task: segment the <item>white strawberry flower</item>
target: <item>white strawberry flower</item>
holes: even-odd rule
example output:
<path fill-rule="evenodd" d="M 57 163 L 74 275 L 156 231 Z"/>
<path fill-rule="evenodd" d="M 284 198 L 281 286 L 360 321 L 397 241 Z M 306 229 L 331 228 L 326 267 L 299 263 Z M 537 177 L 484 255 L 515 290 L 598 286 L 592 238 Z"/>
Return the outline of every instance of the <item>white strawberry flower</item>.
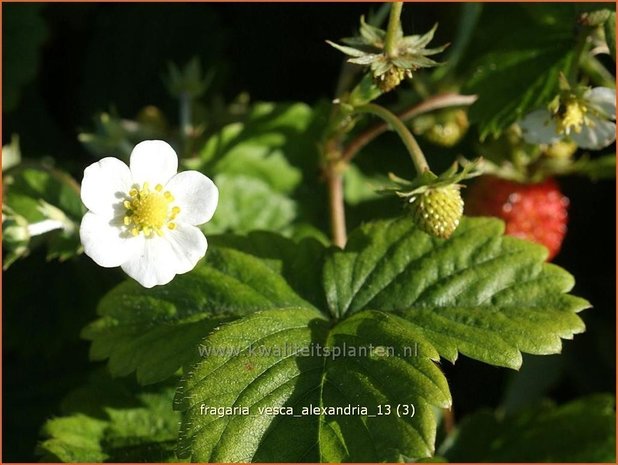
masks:
<path fill-rule="evenodd" d="M 616 98 L 615 89 L 597 87 L 591 89 L 589 88 L 580 93 L 570 93 L 562 97 L 553 108 L 541 109 L 531 112 L 520 123 L 524 140 L 532 144 L 552 144 L 564 139 L 571 140 L 583 149 L 596 150 L 606 147 L 616 139 Z"/>
<path fill-rule="evenodd" d="M 130 157 L 130 166 L 113 157 L 104 158 L 85 169 L 81 189 L 81 198 L 88 211 L 83 218 L 80 229 L 80 237 L 86 254 L 102 267 L 120 267 L 143 286 L 148 288 L 170 282 L 175 275 L 191 271 L 207 251 L 207 240 L 197 225 L 208 222 L 212 217 L 218 204 L 218 189 L 208 177 L 196 171 L 177 172 L 178 158 L 172 147 L 164 141 L 152 140 L 142 142 L 135 146 Z"/>

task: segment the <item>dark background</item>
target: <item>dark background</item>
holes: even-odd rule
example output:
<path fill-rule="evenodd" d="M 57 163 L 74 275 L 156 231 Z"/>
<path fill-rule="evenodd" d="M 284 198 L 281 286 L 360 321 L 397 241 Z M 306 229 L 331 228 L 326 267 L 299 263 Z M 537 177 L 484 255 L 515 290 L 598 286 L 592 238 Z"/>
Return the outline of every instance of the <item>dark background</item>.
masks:
<path fill-rule="evenodd" d="M 355 34 L 359 16 L 377 4 L 3 4 L 3 145 L 18 133 L 25 158 L 52 156 L 79 179 L 81 170 L 93 160 L 76 138 L 80 130 L 92 129 L 94 113 L 115 108 L 120 115 L 131 118 L 145 105 L 156 104 L 174 121 L 178 105 L 165 88 L 162 78 L 169 60 L 181 65 L 197 54 L 206 67 L 215 66 L 219 71 L 205 99 L 218 95 L 228 101 L 246 90 L 254 101 L 303 101 L 310 104 L 332 97 L 342 57 L 323 41 Z M 65 263 L 46 263 L 41 250 L 3 272 L 3 461 L 33 461 L 38 432 L 44 420 L 58 413 L 58 404 L 68 391 L 80 385 L 95 364 L 88 361 L 88 344 L 78 338 L 80 329 L 94 318 L 96 301 L 122 277 L 100 271 L 84 256 Z M 592 183 L 585 179 L 571 178 L 560 181 L 571 201 L 570 232 L 555 262 L 573 273 L 578 281 L 574 293 L 590 300 L 595 308 L 582 314 L 589 331 L 566 343 L 563 356 L 527 357 L 520 375 L 461 358 L 454 367 L 444 361 L 454 398 L 455 413 L 458 418 L 482 406 L 496 407 L 504 401 L 513 408 L 544 395 L 561 402 L 592 392 L 615 392 L 615 182 Z M 414 4 L 404 10 L 404 28 L 415 33 L 426 31 L 436 20 L 440 22 L 435 44 L 451 40 L 460 4 Z M 502 14 L 500 5 L 485 5 L 485 15 Z M 9 92 L 15 103 L 7 107 Z"/>

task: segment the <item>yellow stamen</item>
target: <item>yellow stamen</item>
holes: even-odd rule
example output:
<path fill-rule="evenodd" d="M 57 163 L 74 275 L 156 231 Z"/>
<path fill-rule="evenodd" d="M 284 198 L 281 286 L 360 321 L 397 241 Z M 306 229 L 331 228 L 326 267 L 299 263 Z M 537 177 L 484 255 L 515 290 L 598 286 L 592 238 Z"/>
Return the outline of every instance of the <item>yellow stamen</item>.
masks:
<path fill-rule="evenodd" d="M 148 183 L 144 183 L 142 188 L 132 188 L 129 192 L 129 198 L 123 201 L 122 204 L 126 210 L 123 222 L 133 236 L 143 233 L 146 238 L 154 237 L 153 231 L 158 237 L 163 235 L 163 227 L 167 225 L 168 229 L 173 230 L 176 226 L 172 221 L 180 212 L 180 207 L 170 205 L 174 200 L 173 195 L 168 191 L 162 192 L 164 188 L 162 184 L 156 184 L 154 191 L 150 191 Z"/>
<path fill-rule="evenodd" d="M 563 109 L 558 116 L 557 126 L 558 132 L 566 135 L 570 134 L 571 129 L 577 133 L 581 132 L 582 126 L 587 124 L 587 119 L 586 114 L 588 110 L 584 103 L 576 98 L 572 98 L 565 104 Z"/>

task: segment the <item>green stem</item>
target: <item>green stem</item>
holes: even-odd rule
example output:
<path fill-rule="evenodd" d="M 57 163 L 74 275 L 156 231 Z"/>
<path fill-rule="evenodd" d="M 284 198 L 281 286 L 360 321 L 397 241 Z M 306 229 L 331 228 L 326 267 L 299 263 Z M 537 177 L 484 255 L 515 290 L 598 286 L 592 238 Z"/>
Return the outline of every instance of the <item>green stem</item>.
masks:
<path fill-rule="evenodd" d="M 588 76 L 595 85 L 611 88 L 615 86 L 615 80 L 613 76 L 597 58 L 588 54 L 581 62 L 582 71 Z"/>
<path fill-rule="evenodd" d="M 397 116 L 385 108 L 375 104 L 371 103 L 355 108 L 355 111 L 361 113 L 371 113 L 383 119 L 397 132 L 408 151 L 416 169 L 419 175 L 429 170 L 429 166 L 421 149 L 416 140 L 409 130 Z"/>
<path fill-rule="evenodd" d="M 401 25 L 400 18 L 403 6 L 403 2 L 393 2 L 391 7 L 387 29 L 385 38 L 384 49 L 385 54 L 390 57 L 394 56 L 396 53 L 396 48 L 397 42 L 401 35 Z"/>

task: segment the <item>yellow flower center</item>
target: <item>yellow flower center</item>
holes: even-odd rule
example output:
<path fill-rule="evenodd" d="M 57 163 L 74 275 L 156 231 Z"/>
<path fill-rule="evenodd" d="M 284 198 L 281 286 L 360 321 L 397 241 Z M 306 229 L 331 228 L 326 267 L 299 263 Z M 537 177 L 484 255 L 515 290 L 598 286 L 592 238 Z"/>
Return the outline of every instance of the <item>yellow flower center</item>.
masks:
<path fill-rule="evenodd" d="M 573 98 L 568 101 L 564 107 L 564 109 L 558 116 L 557 124 L 559 133 L 568 135 L 572 129 L 578 134 L 581 130 L 583 125 L 587 123 L 587 119 L 586 114 L 588 110 L 586 106 L 580 100 Z"/>
<path fill-rule="evenodd" d="M 163 235 L 163 228 L 166 227 L 170 230 L 176 229 L 176 225 L 173 221 L 180 212 L 179 206 L 170 206 L 174 199 L 173 195 L 168 191 L 163 191 L 163 187 L 160 183 L 156 185 L 154 191 L 151 191 L 148 183 L 144 183 L 141 189 L 134 188 L 129 191 L 129 198 L 123 202 L 126 212 L 123 221 L 133 236 L 137 236 L 142 232 L 146 237 L 150 237 L 155 233 L 160 236 Z"/>

